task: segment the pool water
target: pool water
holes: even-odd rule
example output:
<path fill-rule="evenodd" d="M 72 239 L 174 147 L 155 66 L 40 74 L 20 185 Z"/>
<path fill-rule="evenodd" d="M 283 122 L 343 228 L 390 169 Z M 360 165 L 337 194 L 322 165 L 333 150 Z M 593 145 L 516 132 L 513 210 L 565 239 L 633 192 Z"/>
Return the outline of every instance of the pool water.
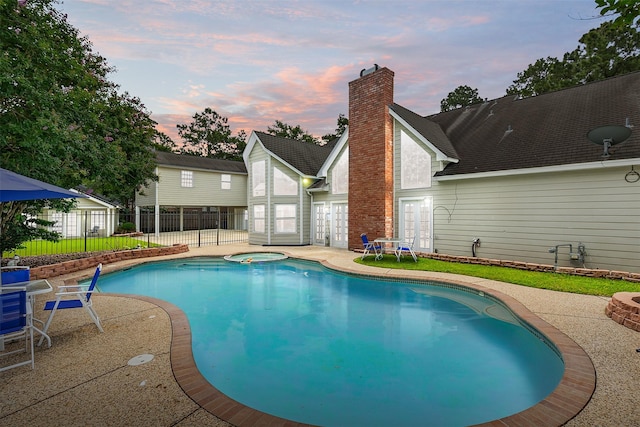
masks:
<path fill-rule="evenodd" d="M 261 262 L 266 262 L 282 260 L 288 258 L 288 256 L 282 253 L 274 252 L 255 252 L 251 253 L 243 253 L 225 256 L 224 260 L 244 263 Z"/>
<path fill-rule="evenodd" d="M 266 263 L 243 264 L 216 259 L 195 258 L 146 264 L 123 271 L 102 276 L 98 284 L 100 291 L 144 295 L 166 300 L 180 307 L 188 317 L 192 332 L 194 357 L 199 370 L 211 384 L 230 397 L 246 405 L 270 414 L 300 422 L 326 426 L 413 426 L 418 425 L 461 426 L 485 422 L 514 414 L 534 405 L 553 391 L 563 375 L 564 364 L 551 345 L 521 325 L 508 309 L 493 299 L 451 286 L 433 286 L 415 282 L 387 281 L 337 273 L 313 262 L 290 259 Z"/>

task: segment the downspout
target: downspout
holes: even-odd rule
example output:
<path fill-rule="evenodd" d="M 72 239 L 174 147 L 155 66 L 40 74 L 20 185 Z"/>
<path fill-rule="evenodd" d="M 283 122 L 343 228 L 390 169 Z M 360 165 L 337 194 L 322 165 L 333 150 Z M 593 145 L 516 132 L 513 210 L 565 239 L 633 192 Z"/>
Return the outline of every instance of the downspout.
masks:
<path fill-rule="evenodd" d="M 299 198 L 300 214 L 298 215 L 299 219 L 299 225 L 300 229 L 299 236 L 299 244 L 302 245 L 303 243 L 304 230 L 303 227 L 304 222 L 303 217 L 303 198 L 304 182 L 304 178 L 300 177 L 299 184 L 300 185 Z"/>
<path fill-rule="evenodd" d="M 266 166 L 267 170 L 265 172 L 265 191 L 267 195 L 267 204 L 265 208 L 266 223 L 267 237 L 267 244 L 271 246 L 271 229 L 272 231 L 271 222 L 271 183 L 272 179 L 271 172 L 271 156 L 268 156 Z"/>

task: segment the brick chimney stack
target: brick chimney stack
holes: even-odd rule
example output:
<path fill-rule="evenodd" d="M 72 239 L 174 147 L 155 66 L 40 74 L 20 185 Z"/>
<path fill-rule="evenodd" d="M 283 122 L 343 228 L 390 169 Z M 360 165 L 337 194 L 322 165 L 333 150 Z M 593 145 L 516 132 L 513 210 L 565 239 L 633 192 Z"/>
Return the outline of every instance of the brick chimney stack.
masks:
<path fill-rule="evenodd" d="M 394 79 L 394 72 L 384 66 L 349 83 L 349 184 L 348 203 L 349 207 L 348 220 L 348 245 L 350 249 L 363 247 L 360 234 L 366 233 L 371 240 L 378 237 L 393 236 L 393 128 L 388 106 L 393 103 Z"/>

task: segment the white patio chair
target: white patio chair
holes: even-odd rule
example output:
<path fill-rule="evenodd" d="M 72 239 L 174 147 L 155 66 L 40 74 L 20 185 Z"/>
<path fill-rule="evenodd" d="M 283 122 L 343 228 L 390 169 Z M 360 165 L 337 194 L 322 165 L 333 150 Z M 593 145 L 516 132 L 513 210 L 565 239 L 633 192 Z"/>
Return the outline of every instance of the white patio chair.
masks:
<path fill-rule="evenodd" d="M 398 261 L 400 261 L 403 256 L 406 253 L 410 254 L 415 262 L 417 262 L 417 257 L 413 249 L 414 244 L 416 239 L 415 235 L 409 243 L 409 241 L 400 243 L 395 252 Z"/>
<path fill-rule="evenodd" d="M 33 370 L 35 366 L 34 359 L 34 350 L 31 306 L 27 301 L 26 290 L 13 290 L 16 288 L 9 288 L 5 287 L 0 294 L 0 355 L 2 357 L 24 352 L 30 356 L 29 359 L 14 363 L 10 365 L 0 367 L 0 372 L 21 366 L 30 364 Z M 7 349 L 6 345 L 13 346 L 13 341 L 25 339 L 25 348 Z"/>
<path fill-rule="evenodd" d="M 93 321 L 96 325 L 100 332 L 104 332 L 99 318 L 92 305 L 91 296 L 95 289 L 96 284 L 102 268 L 102 264 L 98 264 L 90 285 L 82 285 L 60 286 L 57 288 L 62 291 L 56 293 L 56 300 L 45 302 L 44 311 L 51 311 L 43 329 L 45 335 L 57 310 L 80 308 L 85 309 Z M 39 340 L 38 345 L 41 345 L 44 338 L 44 336 Z"/>

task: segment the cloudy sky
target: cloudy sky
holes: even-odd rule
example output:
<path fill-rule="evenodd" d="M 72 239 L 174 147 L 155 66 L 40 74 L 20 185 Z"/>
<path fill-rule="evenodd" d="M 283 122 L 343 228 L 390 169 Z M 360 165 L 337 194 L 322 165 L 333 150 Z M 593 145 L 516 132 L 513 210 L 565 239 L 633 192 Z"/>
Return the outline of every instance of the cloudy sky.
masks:
<path fill-rule="evenodd" d="M 360 70 L 378 64 L 395 71 L 395 102 L 424 115 L 439 112 L 441 99 L 461 84 L 477 88 L 481 97 L 491 99 L 503 96 L 506 89 L 528 65 L 543 57 L 559 57 L 577 47 L 580 36 L 603 23 L 592 0 L 221 0 L 65 0 L 58 8 L 67 13 L 70 22 L 92 41 L 94 48 L 117 70 L 111 77 L 123 90 L 142 99 L 163 131 L 179 142 L 175 128 L 176 123 L 190 123 L 192 115 L 209 107 L 228 119 L 234 134 L 239 131 L 265 130 L 277 120 L 302 127 L 317 136 L 334 131 L 339 113 L 348 114 L 348 83 L 358 77 Z"/>

